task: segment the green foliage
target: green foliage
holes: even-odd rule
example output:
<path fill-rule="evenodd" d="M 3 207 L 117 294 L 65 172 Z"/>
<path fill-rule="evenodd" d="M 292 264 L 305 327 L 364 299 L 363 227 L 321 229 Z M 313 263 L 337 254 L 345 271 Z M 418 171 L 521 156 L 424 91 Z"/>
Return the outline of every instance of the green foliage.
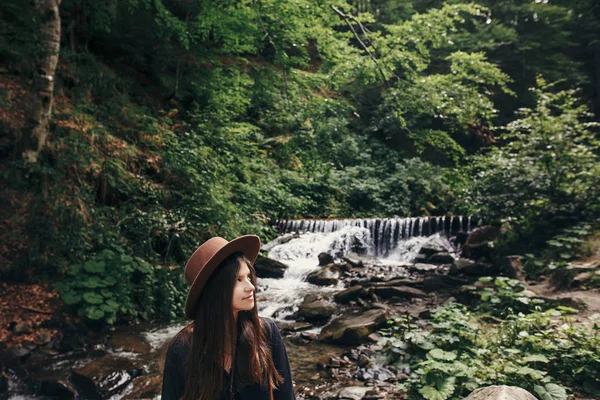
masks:
<path fill-rule="evenodd" d="M 487 154 L 476 155 L 470 168 L 471 174 L 475 178 L 465 191 L 461 199 L 467 213 L 481 215 L 491 221 L 503 221 L 508 227 L 511 236 L 506 241 L 526 248 L 533 247 L 549 239 L 553 230 L 573 226 L 579 221 L 588 221 L 597 218 L 600 212 L 600 164 L 597 152 L 599 144 L 594 132 L 598 124 L 586 121 L 591 117 L 586 106 L 580 105 L 573 90 L 549 93 L 550 86 L 539 80 L 538 87 L 534 91 L 538 100 L 535 109 L 522 109 L 519 113 L 519 118 L 506 126 L 502 138 L 505 145 L 491 149 Z"/>
<path fill-rule="evenodd" d="M 461 399 L 479 386 L 506 384 L 521 387 L 548 399 L 567 399 L 565 387 L 597 396 L 598 375 L 594 372 L 600 365 L 600 337 L 596 328 L 591 334 L 586 328 L 572 326 L 560 311 L 553 309 L 522 314 L 507 314 L 507 319 L 493 325 L 485 323 L 483 319 L 454 303 L 448 303 L 443 307 L 434 311 L 426 329 L 421 328 L 409 319 L 396 319 L 388 321 L 388 327 L 382 331 L 386 362 L 398 369 L 410 369 L 409 379 L 401 385 L 409 394 L 409 398 L 444 399 Z"/>
<path fill-rule="evenodd" d="M 548 308 L 543 299 L 533 297 L 531 292 L 526 290 L 526 286 L 519 280 L 499 276 L 497 277 L 481 277 L 475 285 L 466 286 L 465 289 L 477 298 L 476 307 L 478 311 L 485 312 L 500 317 L 505 317 L 509 314 L 515 312 L 528 312 L 535 307 L 541 307 Z"/>
<path fill-rule="evenodd" d="M 184 302 L 185 291 L 183 287 L 178 288 L 170 281 L 171 277 L 160 268 L 154 267 L 141 258 L 127 255 L 122 247 L 106 249 L 81 264 L 72 264 L 67 267 L 64 279 L 55 284 L 55 289 L 61 293 L 64 304 L 74 312 L 90 321 L 100 321 L 111 325 L 120 320 L 160 318 L 166 320 L 172 320 L 178 317 L 176 313 Z"/>

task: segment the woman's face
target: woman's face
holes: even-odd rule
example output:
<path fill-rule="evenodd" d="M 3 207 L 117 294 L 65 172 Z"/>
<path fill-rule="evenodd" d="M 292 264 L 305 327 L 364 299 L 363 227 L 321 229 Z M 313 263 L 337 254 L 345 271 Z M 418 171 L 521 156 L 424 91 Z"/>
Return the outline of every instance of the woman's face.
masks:
<path fill-rule="evenodd" d="M 240 311 L 247 311 L 253 309 L 254 305 L 254 292 L 255 288 L 251 281 L 250 270 L 245 262 L 241 262 L 236 279 L 233 291 L 232 305 L 234 314 L 235 316 Z"/>

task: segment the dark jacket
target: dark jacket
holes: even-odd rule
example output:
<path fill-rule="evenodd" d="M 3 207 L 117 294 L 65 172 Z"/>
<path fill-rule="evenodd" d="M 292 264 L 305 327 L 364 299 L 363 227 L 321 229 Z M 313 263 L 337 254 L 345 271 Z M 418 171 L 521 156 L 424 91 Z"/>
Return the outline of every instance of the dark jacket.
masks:
<path fill-rule="evenodd" d="M 177 400 L 184 394 L 186 363 L 188 359 L 190 347 L 184 340 L 179 338 L 173 342 L 167 353 L 164 371 L 162 389 L 162 400 Z M 278 388 L 273 390 L 274 400 L 295 400 L 291 372 L 286 350 L 280 332 L 272 319 L 264 318 L 267 323 L 262 325 L 267 327 L 266 333 L 272 352 L 274 364 L 284 381 Z M 262 387 L 258 384 L 241 386 L 234 372 L 234 383 L 230 385 L 231 376 L 224 371 L 224 389 L 221 400 L 270 400 L 268 387 Z M 228 389 L 233 385 L 233 393 Z"/>

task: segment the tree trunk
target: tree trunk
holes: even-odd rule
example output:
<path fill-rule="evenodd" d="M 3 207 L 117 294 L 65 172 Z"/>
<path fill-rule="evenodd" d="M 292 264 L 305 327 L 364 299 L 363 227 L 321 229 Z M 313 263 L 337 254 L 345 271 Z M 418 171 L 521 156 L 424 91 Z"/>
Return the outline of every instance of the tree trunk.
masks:
<path fill-rule="evenodd" d="M 37 57 L 34 74 L 31 106 L 21 145 L 23 159 L 29 162 L 37 162 L 38 157 L 45 145 L 49 132 L 49 121 L 52 109 L 55 70 L 58 62 L 61 36 L 61 25 L 59 11 L 60 0 L 33 0 L 34 9 L 39 20 L 39 41 L 40 51 Z"/>

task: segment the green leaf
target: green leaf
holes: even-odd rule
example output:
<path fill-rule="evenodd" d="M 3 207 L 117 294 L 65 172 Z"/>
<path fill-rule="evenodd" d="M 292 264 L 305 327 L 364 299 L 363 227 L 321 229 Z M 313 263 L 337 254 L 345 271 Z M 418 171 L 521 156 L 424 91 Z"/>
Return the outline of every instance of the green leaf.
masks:
<path fill-rule="evenodd" d="M 104 302 L 104 300 L 102 296 L 96 293 L 92 292 L 87 292 L 83 294 L 83 297 L 85 301 L 91 304 L 100 304 Z"/>
<path fill-rule="evenodd" d="M 89 307 L 88 309 L 87 307 L 85 314 L 89 319 L 96 320 L 100 319 L 104 317 L 104 313 L 105 312 L 100 309 L 93 307 Z"/>
<path fill-rule="evenodd" d="M 432 350 L 427 354 L 428 358 L 437 359 L 435 360 L 450 361 L 454 360 L 457 358 L 457 354 L 453 352 L 448 352 L 437 348 Z"/>
<path fill-rule="evenodd" d="M 81 300 L 81 295 L 71 291 L 64 294 L 62 297 L 63 302 L 68 305 L 72 305 L 80 302 Z"/>
<path fill-rule="evenodd" d="M 81 264 L 73 264 L 68 267 L 68 274 L 73 276 L 77 276 L 80 273 L 82 266 Z"/>
<path fill-rule="evenodd" d="M 523 358 L 523 362 L 537 362 L 548 363 L 549 361 L 549 359 L 545 356 L 541 354 L 533 354 Z"/>
<path fill-rule="evenodd" d="M 103 281 L 103 283 L 107 286 L 112 286 L 116 284 L 117 280 L 112 276 L 106 276 Z"/>
<path fill-rule="evenodd" d="M 536 385 L 533 390 L 539 395 L 541 400 L 566 400 L 567 398 L 566 390 L 561 386 L 551 383 L 549 383 L 544 386 Z"/>
<path fill-rule="evenodd" d="M 455 377 L 449 377 L 447 378 L 437 379 L 435 383 L 422 387 L 419 391 L 425 399 L 434 400 L 445 400 L 451 397 L 455 390 Z"/>
<path fill-rule="evenodd" d="M 67 291 L 69 288 L 65 283 L 61 282 L 57 282 L 54 286 L 54 289 L 59 292 L 63 293 Z"/>
<path fill-rule="evenodd" d="M 88 288 L 93 289 L 105 286 L 104 282 L 98 277 L 96 276 L 92 276 L 87 279 L 81 282 L 81 286 Z"/>
<path fill-rule="evenodd" d="M 86 261 L 88 262 L 84 263 L 83 267 L 87 272 L 92 273 L 103 273 L 105 270 L 105 265 L 104 261 L 98 261 L 100 262 L 92 261 Z"/>

